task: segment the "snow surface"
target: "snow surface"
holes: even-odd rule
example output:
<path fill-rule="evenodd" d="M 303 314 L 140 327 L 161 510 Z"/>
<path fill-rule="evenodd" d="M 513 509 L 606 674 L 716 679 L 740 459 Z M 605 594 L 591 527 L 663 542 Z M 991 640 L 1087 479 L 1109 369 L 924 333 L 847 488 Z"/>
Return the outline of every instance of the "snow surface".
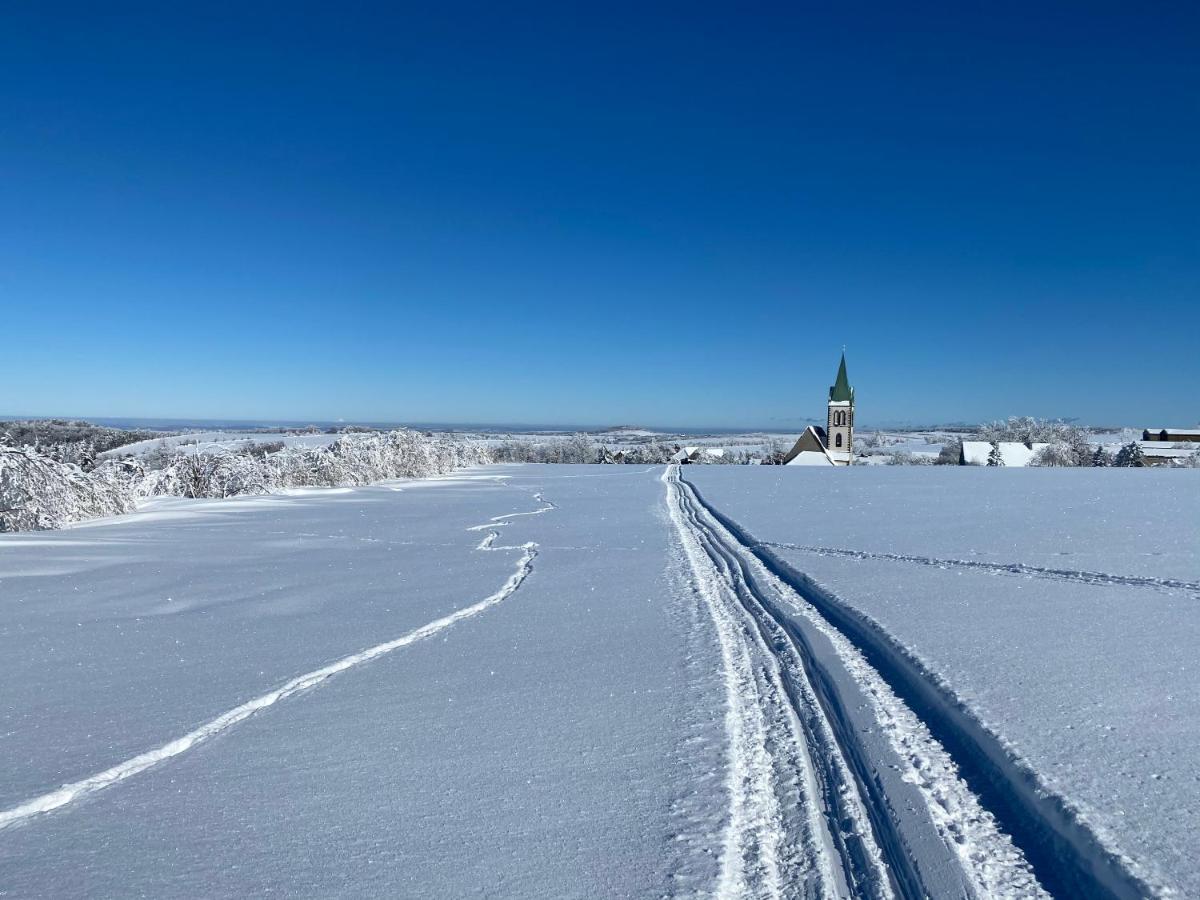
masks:
<path fill-rule="evenodd" d="M 1200 825 L 1200 699 L 1196 679 L 1200 475 L 1184 470 L 683 466 L 487 466 L 434 479 L 213 501 L 157 500 L 138 512 L 52 532 L 0 536 L 0 897 L 352 896 L 657 897 L 921 896 L 1034 897 L 1055 889 L 1059 864 L 1113 894 L 1200 895 L 1191 837 Z M 1027 816 L 1045 815 L 1058 833 L 1031 833 Z"/>
<path fill-rule="evenodd" d="M 0 891 L 19 897 L 307 895 L 637 897 L 701 889 L 715 877 L 712 855 L 727 807 L 719 774 L 723 743 L 718 676 L 699 663 L 714 656 L 668 572 L 672 534 L 664 512 L 661 468 L 516 466 L 345 491 L 213 501 L 162 501 L 146 511 L 52 534 L 0 536 L 0 814 Z M 532 550 L 528 575 L 500 598 Z M 95 778 L 87 789 L 55 793 Z"/>
<path fill-rule="evenodd" d="M 1200 896 L 1194 837 L 1200 827 L 1200 780 L 1196 747 L 1200 747 L 1200 675 L 1195 650 L 1200 638 L 1200 474 L 1188 470 L 1106 469 L 855 468 L 822 470 L 752 467 L 743 470 L 691 469 L 686 474 L 709 504 L 734 521 L 767 553 L 872 620 L 909 652 L 1052 793 L 1143 883 L 1161 893 Z"/>

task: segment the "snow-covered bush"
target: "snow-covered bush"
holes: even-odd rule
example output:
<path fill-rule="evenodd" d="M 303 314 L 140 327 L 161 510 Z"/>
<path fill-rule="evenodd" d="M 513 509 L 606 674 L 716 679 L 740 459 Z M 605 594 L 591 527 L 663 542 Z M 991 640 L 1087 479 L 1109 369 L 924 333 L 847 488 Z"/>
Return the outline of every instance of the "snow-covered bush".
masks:
<path fill-rule="evenodd" d="M 39 454 L 58 462 L 77 464 L 86 470 L 91 468 L 99 453 L 156 436 L 154 432 L 121 429 L 94 425 L 88 422 L 63 419 L 46 419 L 42 420 L 19 420 L 0 422 L 0 444 L 13 447 L 32 446 Z"/>
<path fill-rule="evenodd" d="M 929 454 L 917 454 L 904 450 L 897 450 L 885 456 L 887 460 L 886 465 L 893 466 L 928 465 L 933 465 L 935 461 L 933 457 Z"/>
<path fill-rule="evenodd" d="M 660 441 L 636 445 L 627 450 L 622 460 L 625 464 L 648 465 L 656 465 L 668 463 L 675 452 L 673 447 Z"/>
<path fill-rule="evenodd" d="M 0 532 L 59 528 L 72 522 L 94 517 L 125 513 L 133 508 L 132 498 L 122 485 L 84 473 L 75 465 L 55 461 L 28 447 L 18 448 L 0 446 Z"/>
<path fill-rule="evenodd" d="M 959 465 L 962 458 L 962 441 L 959 437 L 944 444 L 934 462 L 937 465 Z"/>
<path fill-rule="evenodd" d="M 227 454 L 215 474 L 213 489 L 226 491 L 222 496 L 233 496 L 232 492 L 257 493 L 256 483 L 269 489 L 309 486 L 346 486 L 363 485 L 393 478 L 419 478 L 448 472 L 467 465 L 483 464 L 492 461 L 491 453 L 483 445 L 424 435 L 411 431 L 347 434 L 326 447 L 288 448 L 259 457 L 253 454 Z"/>
<path fill-rule="evenodd" d="M 603 461 L 602 448 L 588 434 L 578 433 L 566 438 L 540 441 L 522 440 L 510 441 L 496 448 L 495 457 L 497 461 L 510 462 L 591 464 Z"/>
<path fill-rule="evenodd" d="M 107 461 L 90 472 L 46 458 L 31 448 L 0 448 L 0 531 L 54 528 L 94 516 L 117 514 L 130 511 L 138 499 L 164 495 L 194 498 L 219 498 L 266 493 L 290 487 L 363 485 L 387 479 L 442 474 L 464 466 L 491 462 L 491 454 L 483 445 L 418 434 L 409 430 L 385 433 L 347 434 L 326 447 L 282 449 L 266 453 L 257 447 L 156 457 L 152 469 L 133 457 Z"/>

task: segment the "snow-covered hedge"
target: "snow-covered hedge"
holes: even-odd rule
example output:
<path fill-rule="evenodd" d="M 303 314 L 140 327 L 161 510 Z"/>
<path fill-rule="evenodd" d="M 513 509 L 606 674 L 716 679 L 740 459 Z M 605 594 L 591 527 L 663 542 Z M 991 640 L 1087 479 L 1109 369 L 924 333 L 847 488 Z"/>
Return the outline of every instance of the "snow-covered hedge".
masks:
<path fill-rule="evenodd" d="M 412 431 L 345 435 L 326 447 L 287 448 L 271 453 L 244 453 L 226 450 L 169 456 L 150 469 L 134 457 L 109 461 L 86 473 L 76 467 L 49 460 L 30 448 L 14 449 L 0 446 L 0 531 L 57 528 L 74 521 L 131 511 L 138 499 L 156 496 L 179 496 L 193 498 L 222 498 L 251 494 L 263 494 L 290 487 L 363 485 L 391 478 L 421 478 L 492 461 L 488 449 L 478 444 L 426 436 Z"/>
<path fill-rule="evenodd" d="M 133 508 L 133 498 L 124 485 L 83 472 L 76 465 L 58 462 L 28 447 L 18 448 L 0 446 L 0 532 L 51 529 L 84 519 L 128 512 Z"/>
<path fill-rule="evenodd" d="M 624 464 L 653 465 L 670 463 L 681 448 L 678 444 L 670 444 L 659 441 L 645 443 L 612 445 L 598 442 L 588 434 L 578 433 L 565 438 L 541 439 L 530 438 L 511 440 L 494 446 L 493 457 L 496 462 L 544 463 L 553 464 Z M 691 462 L 707 464 L 747 464 L 759 460 L 743 450 L 723 449 L 718 453 L 703 453 Z M 778 441 L 777 458 L 781 461 L 789 447 Z"/>

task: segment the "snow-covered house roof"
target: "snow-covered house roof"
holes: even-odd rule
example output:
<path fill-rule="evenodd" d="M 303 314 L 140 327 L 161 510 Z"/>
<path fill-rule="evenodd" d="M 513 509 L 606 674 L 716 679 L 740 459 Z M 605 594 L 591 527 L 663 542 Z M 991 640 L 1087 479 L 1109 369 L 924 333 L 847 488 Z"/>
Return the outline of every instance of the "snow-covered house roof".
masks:
<path fill-rule="evenodd" d="M 801 451 L 784 463 L 789 466 L 829 466 L 835 464 L 827 452 L 809 451 Z"/>
<path fill-rule="evenodd" d="M 724 457 L 726 452 L 723 448 L 702 447 L 695 446 L 679 448 L 671 457 L 671 461 L 679 463 L 690 462 L 695 462 L 702 457 L 706 457 L 712 459 L 719 459 Z"/>
<path fill-rule="evenodd" d="M 1035 454 L 1049 445 L 1045 443 L 999 442 L 1000 455 L 1006 467 L 1023 467 L 1028 466 Z M 993 444 L 986 441 L 963 441 L 961 464 L 986 466 Z"/>
<path fill-rule="evenodd" d="M 824 430 L 817 426 L 809 426 L 800 437 L 794 446 L 783 459 L 783 465 L 836 465 L 826 446 L 826 436 Z"/>
<path fill-rule="evenodd" d="M 1136 442 L 1146 458 L 1158 460 L 1185 460 L 1197 452 L 1197 445 L 1200 445 L 1200 435 L 1194 443 L 1178 441 L 1162 441 L 1144 440 Z"/>

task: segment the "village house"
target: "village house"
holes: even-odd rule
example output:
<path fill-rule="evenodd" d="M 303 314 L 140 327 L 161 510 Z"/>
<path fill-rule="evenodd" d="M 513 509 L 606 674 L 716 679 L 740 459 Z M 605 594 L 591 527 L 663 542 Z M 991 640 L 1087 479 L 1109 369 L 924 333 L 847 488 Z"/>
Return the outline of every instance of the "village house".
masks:
<path fill-rule="evenodd" d="M 1164 466 L 1182 464 L 1200 448 L 1200 429 L 1161 428 L 1144 430 L 1141 439 L 1138 443 L 1144 458 L 1144 466 Z"/>
<path fill-rule="evenodd" d="M 1039 442 L 1005 442 L 998 442 L 1001 459 L 1005 467 L 1024 467 L 1029 466 L 1035 455 L 1049 444 Z M 963 441 L 959 464 L 964 465 L 973 465 L 986 466 L 993 447 L 992 442 L 982 441 Z"/>
<path fill-rule="evenodd" d="M 1200 429 L 1181 429 L 1166 428 L 1153 430 L 1148 429 L 1143 431 L 1142 441 L 1146 442 L 1169 443 L 1187 443 L 1200 444 Z"/>

